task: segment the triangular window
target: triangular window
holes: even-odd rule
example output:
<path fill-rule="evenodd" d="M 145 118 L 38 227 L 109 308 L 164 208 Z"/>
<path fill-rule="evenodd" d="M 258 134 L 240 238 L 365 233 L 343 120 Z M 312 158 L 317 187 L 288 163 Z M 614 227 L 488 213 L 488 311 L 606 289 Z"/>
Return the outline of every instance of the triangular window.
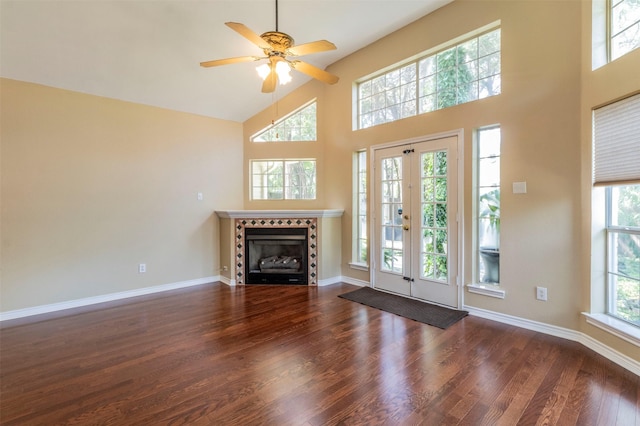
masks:
<path fill-rule="evenodd" d="M 252 142 L 273 142 L 296 141 L 317 141 L 316 130 L 316 101 L 314 100 L 285 117 L 275 122 L 271 125 L 259 132 L 251 138 Z"/>

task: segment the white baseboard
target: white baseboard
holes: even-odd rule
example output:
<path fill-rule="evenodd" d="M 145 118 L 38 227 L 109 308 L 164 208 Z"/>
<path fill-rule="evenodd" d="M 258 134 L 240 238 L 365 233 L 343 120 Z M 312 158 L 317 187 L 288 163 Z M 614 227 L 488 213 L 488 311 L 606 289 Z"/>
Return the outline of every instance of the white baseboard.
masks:
<path fill-rule="evenodd" d="M 219 281 L 229 286 L 234 286 L 236 285 L 236 281 L 235 279 L 231 279 L 224 276 L 219 276 Z"/>
<path fill-rule="evenodd" d="M 581 332 L 522 318 L 469 306 L 462 308 L 466 310 L 472 315 L 499 322 L 566 339 L 578 342 L 602 356 L 617 364 L 635 374 L 640 376 L 640 362 L 625 355 L 607 346 L 601 342 Z"/>
<path fill-rule="evenodd" d="M 69 309 L 128 298 L 162 292 L 171 290 L 221 281 L 219 276 L 212 276 L 202 278 L 178 282 L 114 293 L 56 303 L 9 311 L 4 312 L 0 312 L 0 322 L 35 315 L 54 312 Z"/>
<path fill-rule="evenodd" d="M 369 282 L 348 277 L 344 276 L 339 276 L 321 280 L 318 281 L 318 286 L 326 286 L 342 282 L 349 284 L 360 286 L 369 286 Z"/>
<path fill-rule="evenodd" d="M 341 282 L 342 281 L 342 277 L 340 276 L 336 276 L 338 277 L 333 277 L 326 279 L 319 279 L 317 283 L 317 286 L 326 286 Z"/>

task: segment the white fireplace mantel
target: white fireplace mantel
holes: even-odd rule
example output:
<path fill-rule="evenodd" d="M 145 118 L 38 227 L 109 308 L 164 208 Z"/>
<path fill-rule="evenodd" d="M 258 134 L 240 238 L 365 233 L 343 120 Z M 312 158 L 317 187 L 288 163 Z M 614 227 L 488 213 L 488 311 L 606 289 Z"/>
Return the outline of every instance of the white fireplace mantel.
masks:
<path fill-rule="evenodd" d="M 262 218 L 266 219 L 275 218 L 324 218 L 341 217 L 344 211 L 341 209 L 324 209 L 320 210 L 228 210 L 216 211 L 217 215 L 222 218 L 241 219 L 245 219 Z"/>

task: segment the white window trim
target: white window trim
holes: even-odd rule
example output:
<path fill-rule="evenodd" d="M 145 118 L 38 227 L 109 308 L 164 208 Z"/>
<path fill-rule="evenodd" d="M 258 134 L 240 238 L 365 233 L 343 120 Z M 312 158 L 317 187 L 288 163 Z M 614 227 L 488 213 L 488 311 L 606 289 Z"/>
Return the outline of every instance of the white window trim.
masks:
<path fill-rule="evenodd" d="M 506 295 L 506 291 L 501 288 L 497 285 L 485 284 L 479 284 L 473 283 L 467 285 L 467 288 L 470 293 L 480 294 L 480 295 L 502 299 L 505 299 Z"/>
<path fill-rule="evenodd" d="M 607 12 L 608 0 L 592 0 L 592 70 L 595 70 L 605 65 L 609 62 L 608 47 L 608 27 L 607 20 L 608 14 Z"/>
<path fill-rule="evenodd" d="M 367 272 L 369 271 L 369 267 L 367 264 L 354 262 L 349 262 L 348 264 L 351 269 L 353 269 Z"/>
<path fill-rule="evenodd" d="M 474 175 L 473 189 L 474 211 L 472 227 L 472 231 L 474 238 L 472 258 L 473 269 L 472 276 L 473 282 L 467 284 L 467 291 L 470 293 L 478 294 L 483 296 L 504 299 L 506 298 L 506 291 L 497 283 L 478 283 L 478 270 L 477 272 L 478 258 L 477 248 L 478 242 L 477 204 L 478 194 L 478 178 L 477 171 Z M 496 127 L 501 129 L 500 124 L 483 126 L 483 127 L 476 129 L 473 136 L 476 148 L 474 151 L 473 161 L 477 168 L 478 157 L 477 144 L 478 131 Z"/>
<path fill-rule="evenodd" d="M 360 224 L 359 220 L 360 216 L 359 199 L 360 178 L 359 167 L 360 166 L 359 159 L 360 155 L 364 153 L 365 155 L 365 159 L 367 159 L 366 150 L 361 150 L 354 152 L 352 166 L 353 173 L 352 200 L 352 217 L 352 260 L 349 264 L 351 268 L 365 271 L 369 270 L 368 262 L 362 262 L 358 261 L 360 248 L 359 245 L 360 236 L 359 231 Z M 364 165 L 367 166 L 367 181 L 369 176 L 368 164 L 365 160 Z M 367 227 L 368 229 L 369 216 L 367 211 Z M 367 245 L 369 244 L 369 240 L 367 240 Z"/>
<path fill-rule="evenodd" d="M 585 312 L 581 313 L 586 317 L 586 322 L 607 332 L 636 346 L 640 347 L 640 328 L 630 324 L 604 313 L 590 313 Z"/>

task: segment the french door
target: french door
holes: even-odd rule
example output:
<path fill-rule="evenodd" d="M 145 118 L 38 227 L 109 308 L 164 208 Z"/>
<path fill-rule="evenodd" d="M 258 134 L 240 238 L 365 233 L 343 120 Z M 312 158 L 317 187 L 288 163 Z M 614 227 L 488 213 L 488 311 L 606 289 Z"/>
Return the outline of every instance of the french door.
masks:
<path fill-rule="evenodd" d="M 443 138 L 374 150 L 374 205 L 372 258 L 374 257 L 372 280 L 375 288 L 452 307 L 458 307 L 458 253 L 457 136 Z"/>

